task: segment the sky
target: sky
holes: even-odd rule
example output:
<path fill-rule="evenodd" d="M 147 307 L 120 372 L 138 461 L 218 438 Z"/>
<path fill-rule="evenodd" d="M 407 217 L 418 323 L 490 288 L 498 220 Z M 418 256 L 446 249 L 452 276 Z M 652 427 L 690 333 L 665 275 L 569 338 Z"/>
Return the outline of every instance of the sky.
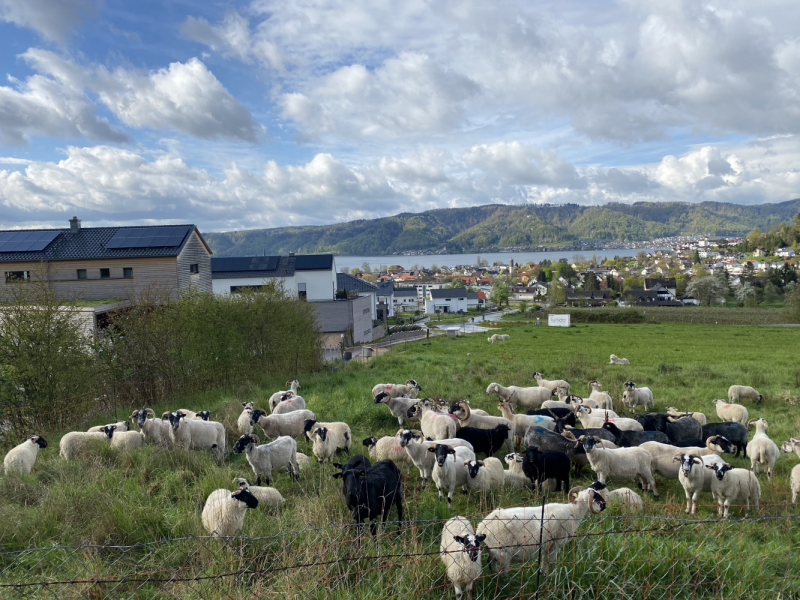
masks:
<path fill-rule="evenodd" d="M 486 204 L 720 201 L 754 205 L 800 197 L 800 2 L 771 0 L 560 0 L 556 1 L 314 0 L 187 1 L 181 0 L 0 0 L 0 185 L 0 228 L 61 227 L 75 214 L 87 225 L 195 223 L 205 232 L 329 223 L 435 209 Z"/>

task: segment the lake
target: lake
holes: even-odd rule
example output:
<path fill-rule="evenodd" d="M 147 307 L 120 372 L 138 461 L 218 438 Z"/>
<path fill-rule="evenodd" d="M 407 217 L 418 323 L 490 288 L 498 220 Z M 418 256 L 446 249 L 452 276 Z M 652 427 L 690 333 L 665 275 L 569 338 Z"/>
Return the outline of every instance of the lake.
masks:
<path fill-rule="evenodd" d="M 477 265 L 479 255 L 481 260 L 487 260 L 490 266 L 497 261 L 507 264 L 513 259 L 516 264 L 532 261 L 538 263 L 545 259 L 555 262 L 562 258 L 572 260 L 577 254 L 589 259 L 595 254 L 602 261 L 615 256 L 626 257 L 634 256 L 643 249 L 620 248 L 616 249 L 579 251 L 525 252 L 466 254 L 454 254 L 403 256 L 398 255 L 380 256 L 336 256 L 335 260 L 337 269 L 359 267 L 366 261 L 372 269 L 393 265 L 399 265 L 406 269 L 416 266 L 428 268 L 432 265 L 442 266 Z M 648 252 L 664 248 L 646 248 Z"/>

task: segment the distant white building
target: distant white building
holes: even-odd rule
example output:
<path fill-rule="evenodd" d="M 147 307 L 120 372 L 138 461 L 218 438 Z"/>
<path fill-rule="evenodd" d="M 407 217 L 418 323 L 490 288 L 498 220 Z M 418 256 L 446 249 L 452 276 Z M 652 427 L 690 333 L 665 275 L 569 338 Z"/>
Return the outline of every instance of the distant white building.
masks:
<path fill-rule="evenodd" d="M 775 250 L 774 255 L 784 258 L 790 258 L 795 256 L 795 250 L 791 248 L 786 247 Z"/>
<path fill-rule="evenodd" d="M 425 314 L 468 312 L 468 300 L 466 288 L 452 288 L 450 289 L 438 289 L 428 290 L 428 296 L 425 302 Z"/>
<path fill-rule="evenodd" d="M 337 276 L 333 254 L 290 256 L 268 256 L 211 258 L 212 290 L 217 294 L 235 293 L 245 288 L 256 289 L 265 286 L 270 279 L 280 281 L 288 294 L 294 297 L 311 301 L 334 300 L 337 287 Z"/>

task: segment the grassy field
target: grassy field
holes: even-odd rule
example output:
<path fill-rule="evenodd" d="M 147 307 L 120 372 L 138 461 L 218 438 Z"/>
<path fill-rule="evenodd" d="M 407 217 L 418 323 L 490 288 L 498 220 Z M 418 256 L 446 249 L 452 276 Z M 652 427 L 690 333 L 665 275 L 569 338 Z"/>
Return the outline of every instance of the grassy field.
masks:
<path fill-rule="evenodd" d="M 484 334 L 454 339 L 443 336 L 400 346 L 366 364 L 354 362 L 301 377 L 301 394 L 320 420 L 344 420 L 352 426 L 355 452 L 361 452 L 363 437 L 395 434 L 398 424 L 385 407 L 373 404 L 370 390 L 375 383 L 417 379 L 425 397 L 462 398 L 497 415 L 496 398 L 484 395 L 488 383 L 495 381 L 505 385 L 536 385 L 530 376 L 537 370 L 552 378 L 565 377 L 580 395 L 589 380 L 598 379 L 618 403 L 626 379 L 654 390 L 657 411 L 670 406 L 704 412 L 716 421 L 711 399 L 724 398 L 731 383 L 753 385 L 766 396 L 763 405 L 748 405 L 751 417 L 764 416 L 770 423 L 768 434 L 778 445 L 800 433 L 798 406 L 800 329 L 663 323 L 634 325 L 579 325 L 566 329 L 517 325 L 506 330 L 512 340 L 496 345 L 487 344 Z M 177 451 L 151 447 L 129 453 L 101 447 L 71 462 L 58 458 L 59 432 L 41 432 L 49 442 L 30 476 L 9 475 L 0 478 L 0 547 L 8 552 L 57 544 L 75 545 L 81 543 L 126 545 L 205 534 L 199 518 L 205 498 L 216 488 L 229 488 L 235 476 L 253 477 L 244 455 L 230 455 L 218 466 L 210 453 Z M 758 578 L 767 564 L 778 575 L 791 566 L 797 574 L 798 529 L 768 530 L 764 523 L 740 523 L 732 536 L 731 523 L 719 525 L 710 495 L 703 495 L 697 517 L 698 528 L 672 535 L 671 542 L 659 547 L 652 538 L 607 537 L 599 549 L 591 539 L 567 546 L 564 555 L 611 558 L 648 549 L 649 575 L 639 570 L 617 573 L 619 585 L 641 585 L 644 577 L 681 578 L 694 568 L 685 565 L 670 574 L 657 572 L 663 561 L 698 557 L 703 565 L 737 553 L 742 543 L 762 558 Z M 274 484 L 288 501 L 282 512 L 258 509 L 247 514 L 243 531 L 251 536 L 273 536 L 252 544 L 246 552 L 258 554 L 279 548 L 297 562 L 311 545 L 346 543 L 350 552 L 352 533 L 311 532 L 289 536 L 287 532 L 350 522 L 332 466 L 312 464 L 294 483 L 284 471 L 274 476 Z M 433 485 L 421 491 L 416 468 L 401 467 L 406 476 L 406 519 L 422 522 L 458 515 L 479 515 L 495 507 L 540 502 L 527 491 L 503 491 L 486 498 L 455 495 L 452 512 L 438 499 Z M 234 425 L 245 400 L 262 407 L 270 393 L 283 387 L 286 377 L 275 375 L 229 390 L 218 390 L 153 406 L 156 413 L 175 408 L 207 409 L 227 427 L 229 448 L 237 436 Z M 652 525 L 652 519 L 683 522 L 684 493 L 678 482 L 658 479 L 661 500 L 646 496 L 646 517 L 627 519 L 611 508 L 602 519 L 588 517 L 581 529 L 596 532 L 614 529 L 624 518 L 625 527 Z M 393 596 L 420 586 L 407 573 L 370 572 L 366 565 L 364 577 L 346 580 L 332 597 L 385 597 L 386 584 L 393 586 Z M 771 482 L 761 475 L 763 516 L 772 520 L 797 511 L 789 507 L 789 472 L 798 459 L 782 453 Z M 184 566 L 196 552 L 203 569 L 211 568 L 203 541 L 172 542 L 163 553 L 142 554 L 139 570 Z M 71 560 L 59 564 L 29 561 L 8 566 L 0 554 L 0 582 L 75 575 Z M 439 525 L 397 537 L 382 536 L 378 549 L 386 553 L 438 549 Z M 290 569 L 272 574 L 271 589 L 301 588 L 316 577 L 335 577 L 334 567 L 322 573 Z M 436 556 L 424 556 L 413 563 L 422 571 L 429 568 L 430 592 L 421 597 L 442 597 L 442 567 Z M 596 592 L 585 597 L 612 597 L 614 590 L 599 591 L 597 567 L 587 566 L 569 576 Z M 101 553 L 91 555 L 99 571 L 122 567 Z M 701 528 L 716 528 L 716 542 L 699 547 L 697 540 Z M 187 589 L 176 595 L 154 593 L 140 597 L 206 597 Z M 610 353 L 630 359 L 631 366 L 607 365 Z M 588 467 L 571 485 L 586 485 L 594 479 Z M 548 581 L 554 586 L 566 573 L 558 569 Z M 749 468 L 749 461 L 727 457 L 736 466 Z M 114 419 L 101 414 L 85 427 Z M 299 450 L 311 455 L 310 444 L 299 440 Z M 325 597 L 321 583 L 309 597 Z M 486 578 L 482 588 L 487 595 L 494 578 Z M 713 593 L 735 593 L 736 589 L 715 588 Z M 737 557 L 743 569 L 748 558 Z M 556 494 L 555 501 L 564 501 L 564 494 Z"/>
<path fill-rule="evenodd" d="M 719 325 L 767 325 L 782 324 L 787 322 L 783 310 L 772 307 L 757 307 L 759 308 L 715 306 L 711 307 L 637 307 L 619 308 L 613 307 L 593 308 L 591 313 L 597 317 L 604 315 L 617 315 L 636 311 L 646 323 L 681 323 Z M 535 322 L 537 315 L 546 322 L 546 313 L 541 311 L 529 311 L 523 314 L 515 313 L 503 316 L 503 320 L 509 323 L 522 323 Z M 589 308 L 566 308 L 560 307 L 550 311 L 554 313 L 572 313 L 585 314 L 589 312 Z"/>

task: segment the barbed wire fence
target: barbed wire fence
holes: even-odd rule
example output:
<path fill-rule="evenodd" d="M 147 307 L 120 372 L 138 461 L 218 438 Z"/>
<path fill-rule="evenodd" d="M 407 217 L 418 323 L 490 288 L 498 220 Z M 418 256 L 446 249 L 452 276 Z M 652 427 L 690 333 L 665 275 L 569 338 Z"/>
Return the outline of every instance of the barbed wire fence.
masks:
<path fill-rule="evenodd" d="M 294 598 L 298 599 L 381 598 L 441 599 L 454 593 L 440 557 L 440 541 L 445 519 L 421 521 L 389 522 L 374 538 L 350 523 L 283 531 L 266 537 L 185 537 L 129 546 L 116 544 L 42 547 L 0 553 L 0 596 L 3 600 L 48 598 L 191 599 Z M 512 562 L 505 572 L 495 573 L 486 565 L 488 548 L 483 550 L 483 569 L 466 599 L 513 598 L 625 599 L 730 598 L 800 598 L 800 518 L 785 507 L 781 515 L 761 515 L 724 520 L 645 515 L 587 515 L 574 539 L 563 544 L 554 561 L 548 561 L 548 547 L 541 548 L 535 534 L 522 547 L 523 562 Z M 514 521 L 501 523 L 506 534 L 517 531 Z M 474 527 L 485 517 L 485 513 L 471 516 Z M 489 548 L 499 547 L 490 537 L 485 541 Z"/>

